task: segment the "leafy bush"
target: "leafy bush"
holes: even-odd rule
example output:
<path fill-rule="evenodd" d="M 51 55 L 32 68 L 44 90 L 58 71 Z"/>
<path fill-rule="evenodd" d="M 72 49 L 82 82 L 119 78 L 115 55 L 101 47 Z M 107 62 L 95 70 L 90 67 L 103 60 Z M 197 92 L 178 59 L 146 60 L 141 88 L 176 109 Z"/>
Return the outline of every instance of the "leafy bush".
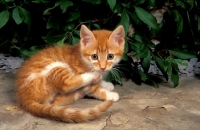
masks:
<path fill-rule="evenodd" d="M 106 28 L 107 29 L 112 30 L 117 26 L 121 24 L 124 26 L 126 35 L 125 53 L 123 57 L 123 61 L 108 74 L 107 79 L 117 83 L 121 83 L 121 77 L 125 77 L 130 78 L 137 82 L 143 81 L 144 82 L 148 81 L 157 88 L 157 84 L 149 77 L 148 72 L 151 59 L 154 60 L 166 79 L 167 81 L 170 77 L 175 87 L 179 84 L 178 64 L 186 65 L 181 59 L 188 59 L 200 54 L 200 36 L 200 14 L 199 1 L 195 0 L 161 0 L 157 1 L 153 0 L 59 0 L 55 1 L 45 0 L 0 0 L 0 52 L 5 53 L 10 53 L 13 55 L 19 55 L 22 57 L 28 57 L 43 47 L 55 44 L 63 45 L 64 43 L 75 44 L 79 41 L 79 28 L 81 24 L 86 24 L 89 28 L 94 29 Z M 138 63 L 134 62 L 134 58 L 140 59 L 143 70 L 137 68 Z M 161 42 L 158 44 L 154 42 L 154 41 Z"/>

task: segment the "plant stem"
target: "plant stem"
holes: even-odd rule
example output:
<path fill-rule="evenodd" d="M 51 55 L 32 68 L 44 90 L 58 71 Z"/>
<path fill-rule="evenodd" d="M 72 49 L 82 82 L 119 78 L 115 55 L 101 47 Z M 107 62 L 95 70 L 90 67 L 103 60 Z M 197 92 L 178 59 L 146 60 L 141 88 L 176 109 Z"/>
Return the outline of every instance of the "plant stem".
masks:
<path fill-rule="evenodd" d="M 190 29 L 193 39 L 195 43 L 196 45 L 197 43 L 197 42 L 194 35 L 191 25 L 190 17 L 188 11 L 186 11 L 189 24 Z"/>

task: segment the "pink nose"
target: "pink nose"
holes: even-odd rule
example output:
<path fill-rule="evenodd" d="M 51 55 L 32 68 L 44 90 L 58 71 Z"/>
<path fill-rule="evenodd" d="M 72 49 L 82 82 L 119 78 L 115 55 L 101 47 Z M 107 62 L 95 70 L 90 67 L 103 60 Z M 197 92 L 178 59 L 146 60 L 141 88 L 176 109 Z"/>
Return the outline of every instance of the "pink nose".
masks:
<path fill-rule="evenodd" d="M 101 68 L 102 71 L 103 69 L 103 71 L 107 68 Z"/>

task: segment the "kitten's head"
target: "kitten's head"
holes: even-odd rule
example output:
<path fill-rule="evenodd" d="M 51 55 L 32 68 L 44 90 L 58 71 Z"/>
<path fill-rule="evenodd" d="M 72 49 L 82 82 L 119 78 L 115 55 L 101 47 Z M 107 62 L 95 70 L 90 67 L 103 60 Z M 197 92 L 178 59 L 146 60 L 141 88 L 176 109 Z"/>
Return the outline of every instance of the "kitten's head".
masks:
<path fill-rule="evenodd" d="M 124 37 L 124 30 L 123 26 L 120 26 L 113 31 L 103 30 L 99 30 L 91 31 L 84 25 L 81 26 L 80 34 L 81 40 L 80 39 L 81 48 L 81 52 L 83 56 L 89 63 L 93 64 L 95 71 L 104 72 L 110 70 L 113 66 L 119 62 L 123 54 L 124 50 L 124 46 L 125 42 Z"/>

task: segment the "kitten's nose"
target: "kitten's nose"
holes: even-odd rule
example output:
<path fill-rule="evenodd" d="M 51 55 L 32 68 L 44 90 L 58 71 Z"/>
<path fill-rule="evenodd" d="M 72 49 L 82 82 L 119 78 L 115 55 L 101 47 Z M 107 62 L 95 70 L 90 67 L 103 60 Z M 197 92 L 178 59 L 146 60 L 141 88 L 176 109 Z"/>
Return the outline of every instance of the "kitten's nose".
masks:
<path fill-rule="evenodd" d="M 103 71 L 107 68 L 101 68 L 102 71 L 103 69 Z"/>

